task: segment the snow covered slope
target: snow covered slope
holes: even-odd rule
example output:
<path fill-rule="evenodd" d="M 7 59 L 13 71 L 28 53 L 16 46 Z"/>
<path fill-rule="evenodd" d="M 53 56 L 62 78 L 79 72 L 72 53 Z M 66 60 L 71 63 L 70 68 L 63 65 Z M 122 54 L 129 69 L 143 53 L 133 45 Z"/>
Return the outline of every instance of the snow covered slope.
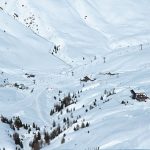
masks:
<path fill-rule="evenodd" d="M 19 69 L 44 70 L 54 71 L 55 68 L 54 65 L 58 65 L 58 70 L 60 65 L 60 69 L 65 67 L 65 62 L 64 64 L 49 53 L 50 50 L 53 46 L 53 44 L 49 42 L 35 34 L 29 29 L 25 27 L 20 23 L 4 12 L 0 10 L 0 39 L 1 37 L 0 44 L 1 57 L 0 62 L 1 68 L 5 68 L 7 67 L 15 69 Z"/>
<path fill-rule="evenodd" d="M 150 22 L 149 18 L 150 14 L 150 0 L 141 1 L 133 0 L 77 0 L 73 1 L 67 0 L 0 0 L 0 89 L 0 112 L 1 116 L 0 127 L 0 148 L 4 147 L 9 150 L 15 149 L 14 132 L 18 133 L 23 145 L 24 150 L 34 149 L 57 150 L 65 150 L 69 149 L 74 150 L 114 149 L 149 148 L 150 124 L 149 118 L 150 102 L 141 102 L 131 99 L 131 95 L 130 90 L 133 89 L 137 92 L 143 92 L 150 96 L 150 87 L 149 89 L 150 75 Z M 24 125 L 16 124 L 17 116 L 18 115 Z M 39 132 L 42 138 L 36 141 L 36 136 Z M 21 144 L 16 144 L 18 148 L 22 146 Z M 6 117 L 13 120 L 8 122 Z M 33 126 L 33 121 L 37 126 Z M 49 136 L 46 137 L 47 131 Z"/>
<path fill-rule="evenodd" d="M 105 52 L 110 50 L 108 48 L 113 48 L 125 47 L 133 45 L 137 45 L 143 43 L 148 43 L 149 39 L 149 27 L 150 23 L 149 18 L 149 1 L 147 0 L 143 2 L 136 2 L 136 0 L 118 1 L 120 0 L 93 0 L 95 1 L 87 0 L 82 1 L 78 0 L 74 1 L 64 0 L 57 1 L 47 0 L 37 2 L 36 0 L 31 1 L 27 0 L 12 0 L 5 2 L 5 0 L 1 0 L 0 4 L 3 9 L 16 19 L 43 37 L 50 41 L 53 41 L 56 45 L 60 45 L 61 52 L 59 53 L 59 57 L 63 58 L 67 61 L 71 62 L 70 57 L 75 59 L 77 61 L 75 58 L 80 58 L 85 55 L 93 55 L 90 49 L 94 49 L 94 53 L 99 54 L 100 56 L 105 54 Z"/>

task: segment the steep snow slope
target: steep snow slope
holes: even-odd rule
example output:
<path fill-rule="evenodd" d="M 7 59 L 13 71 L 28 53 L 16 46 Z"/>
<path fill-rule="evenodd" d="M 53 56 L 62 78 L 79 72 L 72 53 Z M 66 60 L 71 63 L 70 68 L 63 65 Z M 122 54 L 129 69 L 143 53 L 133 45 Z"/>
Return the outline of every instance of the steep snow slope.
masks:
<path fill-rule="evenodd" d="M 31 1 L 27 0 L 11 0 L 6 3 L 5 4 L 5 0 L 1 0 L 0 4 L 3 9 L 13 16 L 18 15 L 18 17 L 14 17 L 20 21 L 24 24 L 32 29 L 37 33 L 50 41 L 53 41 L 56 45 L 60 45 L 60 50 L 59 57 L 71 62 L 70 57 L 77 61 L 81 60 L 84 55 L 94 55 L 91 51 L 91 49 L 94 49 L 94 53 L 99 54 L 100 56 L 105 54 L 105 52 L 109 51 L 108 47 L 112 48 L 125 47 L 133 45 L 137 45 L 143 43 L 147 43 L 149 40 L 149 28 L 150 22 L 148 18 L 149 16 L 149 1 L 147 0 L 143 2 L 136 2 L 136 0 L 125 1 L 113 0 L 93 0 L 95 1 L 87 0 L 82 1 L 78 0 L 72 2 L 67 0 L 55 1 L 45 0 L 44 2 L 41 0 L 37 3 L 36 0 Z M 80 60 L 74 59 L 76 58 Z"/>
<path fill-rule="evenodd" d="M 53 56 L 49 52 L 50 50 L 53 46 L 53 44 L 49 42 L 35 34 L 29 29 L 25 28 L 22 24 L 16 21 L 11 17 L 2 11 L 0 11 L 0 39 L 1 37 L 0 44 L 1 57 L 0 62 L 1 68 L 7 68 L 20 69 L 41 70 L 51 71 L 55 69 L 54 65 L 58 66 L 57 70 L 65 67 L 65 62 L 64 64 L 59 60 Z"/>
<path fill-rule="evenodd" d="M 42 148 L 46 150 L 63 150 L 69 149 L 78 150 L 102 148 L 102 149 L 141 148 L 150 148 L 149 118 L 150 101 L 140 103 L 130 98 L 130 89 L 141 92 L 145 92 L 150 96 L 149 80 L 150 72 L 150 62 L 149 58 L 150 54 L 150 34 L 149 30 L 150 23 L 149 18 L 150 0 L 136 2 L 136 0 L 77 0 L 73 1 L 67 0 L 32 0 L 0 0 L 0 51 L 1 55 L 0 60 L 0 114 L 10 118 L 14 116 L 20 116 L 22 122 L 30 125 L 31 129 L 30 133 L 22 127 L 17 131 L 23 140 L 24 150 L 32 149 L 28 146 L 33 139 L 36 132 L 31 123 L 35 122 L 39 126 L 43 138 L 44 129 L 50 133 L 56 128 L 53 124 L 56 122 L 56 126 L 60 126 L 63 132 L 50 141 L 50 145 L 43 144 Z M 12 135 L 14 131 L 6 124 L 0 122 L 0 148 L 15 149 L 15 145 L 13 139 L 8 135 Z M 77 97 L 77 101 L 58 112 L 50 115 L 50 111 L 55 108 L 68 93 Z M 77 124 L 81 126 L 82 122 L 86 123 L 89 122 L 90 126 L 86 128 L 82 128 L 77 131 L 73 131 Z M 85 82 L 80 81 L 86 76 L 96 80 Z M 15 83 L 28 87 L 23 90 L 15 86 Z M 61 145 L 61 139 L 65 133 L 65 143 Z M 69 124 L 63 120 L 68 117 L 70 119 Z M 28 74 L 34 74 L 36 77 L 28 77 Z M 126 104 L 121 104 L 123 100 Z M 56 48 L 59 52 L 55 52 Z M 72 121 L 77 120 L 77 122 Z"/>

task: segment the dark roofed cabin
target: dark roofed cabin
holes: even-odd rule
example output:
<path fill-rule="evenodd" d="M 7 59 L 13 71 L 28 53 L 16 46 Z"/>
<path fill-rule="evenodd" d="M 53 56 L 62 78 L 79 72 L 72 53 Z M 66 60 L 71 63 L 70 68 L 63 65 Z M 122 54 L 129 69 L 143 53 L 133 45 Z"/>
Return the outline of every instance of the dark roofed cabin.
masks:
<path fill-rule="evenodd" d="M 144 93 L 136 93 L 134 92 L 136 91 L 132 90 L 130 91 L 132 95 L 131 98 L 134 99 L 135 99 L 140 102 L 143 101 L 147 102 L 146 101 L 146 99 L 149 99 L 149 97 L 146 97 L 148 96 Z"/>

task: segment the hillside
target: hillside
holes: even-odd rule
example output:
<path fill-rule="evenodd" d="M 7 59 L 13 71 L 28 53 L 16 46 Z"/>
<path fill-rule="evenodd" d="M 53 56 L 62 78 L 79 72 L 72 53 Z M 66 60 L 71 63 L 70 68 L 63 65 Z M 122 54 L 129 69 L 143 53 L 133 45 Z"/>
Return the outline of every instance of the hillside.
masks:
<path fill-rule="evenodd" d="M 130 90 L 146 94 L 150 97 L 149 79 L 150 73 L 150 27 L 149 13 L 150 5 L 149 0 L 138 2 L 135 0 L 81 0 L 72 1 L 68 0 L 39 0 L 38 2 L 35 0 L 0 0 L 0 51 L 1 55 L 0 60 L 0 112 L 1 116 L 0 127 L 0 149 L 13 150 L 17 147 L 26 150 L 36 150 L 40 149 L 47 150 L 65 150 L 69 149 L 73 150 L 116 149 L 148 149 L 150 146 L 149 132 L 150 118 L 149 116 L 150 106 L 149 98 L 144 103 L 131 98 Z"/>

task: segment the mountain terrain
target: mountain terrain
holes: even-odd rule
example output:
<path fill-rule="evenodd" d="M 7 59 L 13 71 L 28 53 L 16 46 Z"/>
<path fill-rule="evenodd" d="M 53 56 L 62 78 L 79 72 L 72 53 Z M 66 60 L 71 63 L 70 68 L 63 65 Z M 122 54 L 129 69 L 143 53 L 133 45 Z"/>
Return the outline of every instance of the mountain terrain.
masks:
<path fill-rule="evenodd" d="M 2 0 L 0 2 L 0 115 L 0 149 L 11 150 L 19 149 L 30 150 L 88 150 L 111 149 L 148 149 L 150 146 L 150 104 L 149 99 L 150 93 L 150 89 L 149 85 L 150 81 L 150 22 L 149 18 L 150 14 L 150 0 L 141 1 L 133 0 L 76 0 L 74 1 L 68 0 Z M 143 102 L 132 98 L 131 90 L 148 97 Z"/>

